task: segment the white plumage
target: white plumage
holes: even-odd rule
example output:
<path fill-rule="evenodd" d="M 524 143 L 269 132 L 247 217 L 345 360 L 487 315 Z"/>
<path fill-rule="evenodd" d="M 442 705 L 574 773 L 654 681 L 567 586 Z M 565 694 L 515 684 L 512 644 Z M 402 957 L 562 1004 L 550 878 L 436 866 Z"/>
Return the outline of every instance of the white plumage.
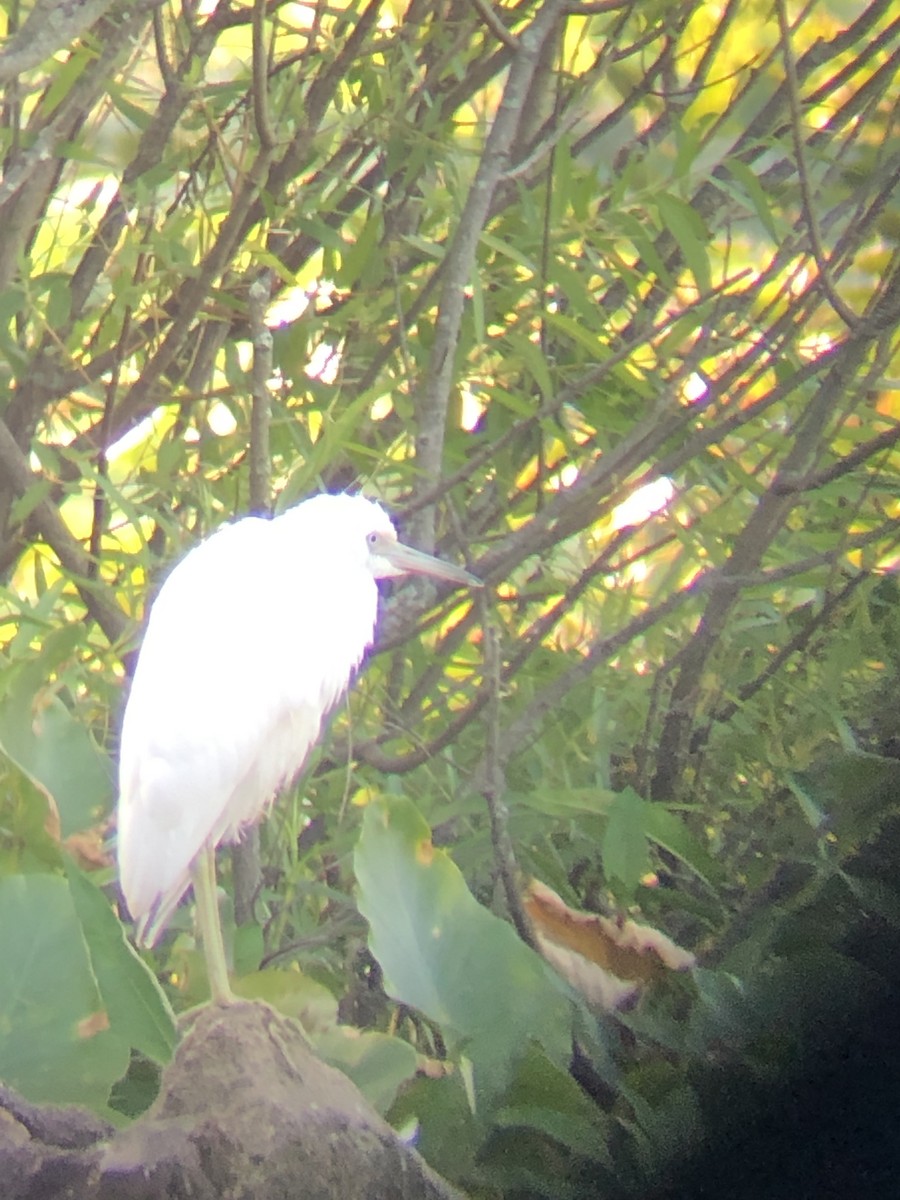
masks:
<path fill-rule="evenodd" d="M 377 579 L 416 571 L 459 583 L 478 584 L 467 572 L 400 544 L 388 516 L 379 505 L 360 496 L 319 495 L 273 519 L 247 518 L 225 527 L 189 553 L 171 572 L 153 605 L 123 721 L 119 777 L 118 856 L 122 888 L 141 941 L 153 944 L 191 883 L 201 851 L 238 838 L 242 828 L 262 815 L 279 788 L 300 771 L 321 731 L 322 720 L 341 695 L 373 638 L 377 607 Z"/>

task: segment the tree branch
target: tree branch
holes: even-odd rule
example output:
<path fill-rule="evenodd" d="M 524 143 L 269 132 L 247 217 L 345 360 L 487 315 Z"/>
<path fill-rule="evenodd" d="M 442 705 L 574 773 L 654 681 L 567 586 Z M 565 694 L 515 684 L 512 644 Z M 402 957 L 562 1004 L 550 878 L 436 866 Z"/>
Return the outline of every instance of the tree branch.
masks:
<path fill-rule="evenodd" d="M 420 396 L 416 434 L 416 459 L 423 481 L 439 477 L 443 461 L 444 433 L 455 368 L 455 358 L 464 308 L 465 290 L 470 281 L 479 241 L 490 210 L 495 191 L 507 171 L 526 101 L 544 43 L 553 31 L 565 7 L 560 0 L 546 0 L 530 24 L 518 37 L 518 46 L 504 91 L 475 175 L 446 254 L 434 341 Z M 434 510 L 424 508 L 417 518 L 417 543 L 426 547 L 434 545 Z"/>
<path fill-rule="evenodd" d="M 117 0 L 37 0 L 22 26 L 0 49 L 0 87 L 4 86 L 23 73 L 37 66 L 58 52 L 67 48 L 117 4 Z M 164 0 L 146 0 L 142 7 L 147 11 L 161 4 Z"/>
<path fill-rule="evenodd" d="M 499 636 L 490 612 L 486 596 L 482 594 L 478 598 L 483 636 L 484 660 L 484 685 L 489 695 L 485 715 L 486 743 L 481 791 L 489 813 L 495 869 L 502 884 L 508 909 L 514 925 L 522 940 L 536 950 L 536 942 L 530 920 L 523 904 L 520 888 L 520 874 L 508 826 L 509 811 L 504 799 L 505 780 L 500 758 L 500 704 L 501 682 Z"/>
<path fill-rule="evenodd" d="M 128 619 L 119 607 L 110 600 L 108 591 L 101 581 L 92 579 L 92 564 L 88 555 L 70 532 L 53 504 L 45 498 L 37 501 L 30 510 L 29 521 L 56 556 L 76 587 L 89 613 L 101 628 L 112 645 L 123 639 L 129 627 Z M 31 469 L 4 422 L 0 419 L 0 465 L 15 494 L 23 498 L 33 489 L 40 489 L 42 481 Z"/>
<path fill-rule="evenodd" d="M 677 794 L 684 763 L 684 751 L 700 697 L 700 680 L 741 589 L 740 577 L 755 573 L 794 503 L 791 493 L 797 482 L 807 476 L 818 449 L 826 437 L 829 416 L 845 396 L 872 343 L 900 319 L 900 270 L 895 273 L 831 362 L 830 368 L 796 425 L 793 441 L 769 489 L 761 496 L 745 527 L 737 536 L 719 584 L 711 594 L 696 631 L 681 653 L 678 677 L 673 688 L 658 744 L 657 767 L 651 788 L 653 798 L 670 799 Z"/>

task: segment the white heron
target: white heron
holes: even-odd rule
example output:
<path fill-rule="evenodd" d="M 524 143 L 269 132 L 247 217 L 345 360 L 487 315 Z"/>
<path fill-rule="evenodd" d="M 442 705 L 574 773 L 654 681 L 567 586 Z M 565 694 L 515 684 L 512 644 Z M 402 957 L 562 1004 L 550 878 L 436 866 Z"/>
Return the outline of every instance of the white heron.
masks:
<path fill-rule="evenodd" d="M 141 944 L 153 945 L 192 882 L 213 1001 L 232 1001 L 216 900 L 215 847 L 239 839 L 243 829 L 263 815 L 278 790 L 299 773 L 320 733 L 322 720 L 344 692 L 375 632 L 378 579 L 419 572 L 460 585 L 480 585 L 471 573 L 400 543 L 388 515 L 378 504 L 358 495 L 322 493 L 271 519 L 248 517 L 220 529 L 178 563 L 164 583 L 152 608 L 123 720 L 119 770 L 118 859 L 121 884 Z"/>

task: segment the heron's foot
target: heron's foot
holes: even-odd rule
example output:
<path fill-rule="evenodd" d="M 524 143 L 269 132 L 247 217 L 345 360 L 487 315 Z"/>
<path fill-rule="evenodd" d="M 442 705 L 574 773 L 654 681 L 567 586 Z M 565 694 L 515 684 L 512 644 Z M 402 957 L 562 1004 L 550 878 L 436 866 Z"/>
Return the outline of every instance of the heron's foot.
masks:
<path fill-rule="evenodd" d="M 197 1004 L 177 1015 L 176 1024 L 179 1036 L 183 1037 L 191 1030 L 198 1017 L 212 1009 L 222 1011 L 237 1007 L 263 1003 L 258 1001 L 252 1001 L 230 992 L 227 998 L 220 996 L 210 998 Z"/>

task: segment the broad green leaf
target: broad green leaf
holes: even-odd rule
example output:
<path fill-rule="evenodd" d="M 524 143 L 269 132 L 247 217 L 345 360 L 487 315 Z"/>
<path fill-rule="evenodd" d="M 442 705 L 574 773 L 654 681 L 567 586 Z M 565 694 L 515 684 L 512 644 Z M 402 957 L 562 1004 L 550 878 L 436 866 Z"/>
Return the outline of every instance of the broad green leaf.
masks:
<path fill-rule="evenodd" d="M 351 1028 L 341 1027 L 317 1036 L 314 1042 L 317 1053 L 329 1063 L 349 1076 L 373 1107 L 382 1114 L 386 1114 L 395 1100 L 400 1086 L 416 1074 L 418 1059 L 416 1051 L 410 1044 L 400 1038 L 373 1031 L 359 1031 Z"/>
<path fill-rule="evenodd" d="M 244 975 L 232 982 L 236 994 L 246 999 L 264 1001 L 288 1016 L 300 1021 L 308 1032 L 331 1029 L 336 1025 L 338 1018 L 337 1000 L 326 987 L 301 972 L 283 969 L 269 969 Z"/>
<path fill-rule="evenodd" d="M 703 1137 L 703 1115 L 697 1094 L 688 1082 L 680 1077 L 678 1071 L 673 1071 L 670 1087 L 650 1103 L 631 1089 L 627 1091 L 628 1102 L 632 1106 L 642 1136 L 636 1140 L 644 1160 L 644 1171 L 649 1178 L 656 1179 L 676 1160 L 687 1153 Z"/>
<path fill-rule="evenodd" d="M 606 1139 L 610 1136 L 599 1109 L 576 1082 L 569 1071 L 550 1061 L 540 1047 L 532 1043 L 520 1064 L 513 1082 L 494 1118 L 498 1125 L 506 1127 L 522 1127 L 543 1133 L 579 1154 L 608 1164 L 610 1160 Z"/>
<path fill-rule="evenodd" d="M 12 671 L 0 707 L 0 751 L 5 755 L 52 797 L 59 811 L 62 836 L 90 827 L 109 806 L 112 791 L 110 763 L 88 732 L 46 683 L 58 660 L 56 649 L 64 656 L 82 635 L 79 626 L 67 626 L 47 640 L 44 650 Z"/>
<path fill-rule="evenodd" d="M 232 950 L 234 971 L 237 976 L 247 976 L 257 971 L 265 953 L 265 938 L 263 929 L 254 921 L 234 927 L 232 938 Z"/>
<path fill-rule="evenodd" d="M 8 766 L 0 756 L 0 869 L 0 873 L 16 874 L 36 870 L 43 872 L 58 870 L 61 865 L 61 851 L 55 832 L 56 819 L 55 808 L 47 793 L 26 773 L 12 765 Z"/>
<path fill-rule="evenodd" d="M 123 929 L 102 892 L 69 860 L 66 865 L 71 896 L 102 1001 L 108 1014 L 111 1029 L 130 1046 L 158 1064 L 164 1065 L 171 1057 L 177 1041 L 174 1013 L 156 978 L 125 937 Z"/>
<path fill-rule="evenodd" d="M 830 830 L 852 842 L 872 833 L 874 829 L 889 813 L 900 811 L 900 761 L 854 750 L 835 753 L 806 769 L 789 774 L 788 781 L 798 800 L 802 795 L 804 806 L 810 806 L 811 815 L 817 810 L 826 816 Z"/>
<path fill-rule="evenodd" d="M 864 1016 L 872 1002 L 883 997 L 887 986 L 884 979 L 866 966 L 830 948 L 824 947 L 800 952 L 775 964 L 774 969 L 754 979 L 748 989 L 748 1005 L 747 1018 L 758 1041 L 759 1053 L 768 1056 L 770 1068 L 783 1069 L 785 1061 L 796 1057 L 802 1048 L 820 1045 L 823 1029 L 834 1028 L 833 1023 Z M 794 1014 L 792 1022 L 785 1022 L 782 1017 L 788 1012 Z"/>
<path fill-rule="evenodd" d="M 644 831 L 652 841 L 676 857 L 710 887 L 720 884 L 724 878 L 722 868 L 691 834 L 680 817 L 659 803 L 648 803 L 644 810 Z"/>
<path fill-rule="evenodd" d="M 482 1190 L 475 1190 L 476 1195 L 527 1197 L 531 1200 L 584 1200 L 586 1183 L 591 1196 L 616 1195 L 603 1163 L 591 1150 L 592 1146 L 589 1136 L 583 1140 L 584 1153 L 567 1146 L 553 1135 L 564 1131 L 553 1115 L 536 1108 L 530 1111 L 536 1126 L 512 1124 L 496 1127 L 477 1160 L 478 1173 L 476 1179 Z M 622 1138 L 618 1129 L 610 1134 L 621 1148 Z M 549 1125 L 549 1132 L 544 1132 L 541 1125 Z M 577 1130 L 573 1129 L 573 1138 L 577 1138 Z"/>
<path fill-rule="evenodd" d="M 108 1019 L 66 880 L 58 876 L 37 874 L 0 877 L 0 1017 L 0 1078 L 34 1102 L 59 1104 L 78 1103 L 104 1113 L 111 1087 L 129 1068 L 129 1046 L 108 1027 Z"/>
<path fill-rule="evenodd" d="M 859 876 L 845 873 L 841 876 L 859 902 L 866 914 L 875 913 L 893 926 L 900 928 L 900 892 L 894 887 L 877 878 L 863 878 Z"/>
<path fill-rule="evenodd" d="M 650 869 L 649 847 L 646 831 L 646 817 L 647 803 L 629 788 L 617 795 L 610 806 L 607 826 L 601 849 L 604 868 L 607 878 L 616 878 L 629 890 L 636 888 L 640 880 Z"/>
<path fill-rule="evenodd" d="M 564 986 L 535 953 L 519 940 L 512 927 L 477 904 L 447 852 L 434 848 L 428 826 L 413 805 L 405 799 L 382 799 L 368 807 L 354 861 L 359 890 L 359 908 L 370 924 L 370 947 L 384 970 L 386 990 L 396 999 L 418 1009 L 440 1025 L 457 1050 L 464 1048 L 473 1064 L 477 1094 L 484 1099 L 502 1092 L 514 1074 L 516 1064 L 532 1040 L 541 1045 L 552 1063 L 566 1065 L 571 1049 L 572 1007 Z"/>
<path fill-rule="evenodd" d="M 477 1175 L 476 1159 L 484 1143 L 484 1129 L 473 1114 L 460 1072 L 455 1069 L 445 1076 L 435 1079 L 416 1077 L 402 1090 L 388 1115 L 392 1125 L 405 1136 L 414 1135 L 416 1147 L 432 1167 L 449 1180 L 460 1183 Z"/>

